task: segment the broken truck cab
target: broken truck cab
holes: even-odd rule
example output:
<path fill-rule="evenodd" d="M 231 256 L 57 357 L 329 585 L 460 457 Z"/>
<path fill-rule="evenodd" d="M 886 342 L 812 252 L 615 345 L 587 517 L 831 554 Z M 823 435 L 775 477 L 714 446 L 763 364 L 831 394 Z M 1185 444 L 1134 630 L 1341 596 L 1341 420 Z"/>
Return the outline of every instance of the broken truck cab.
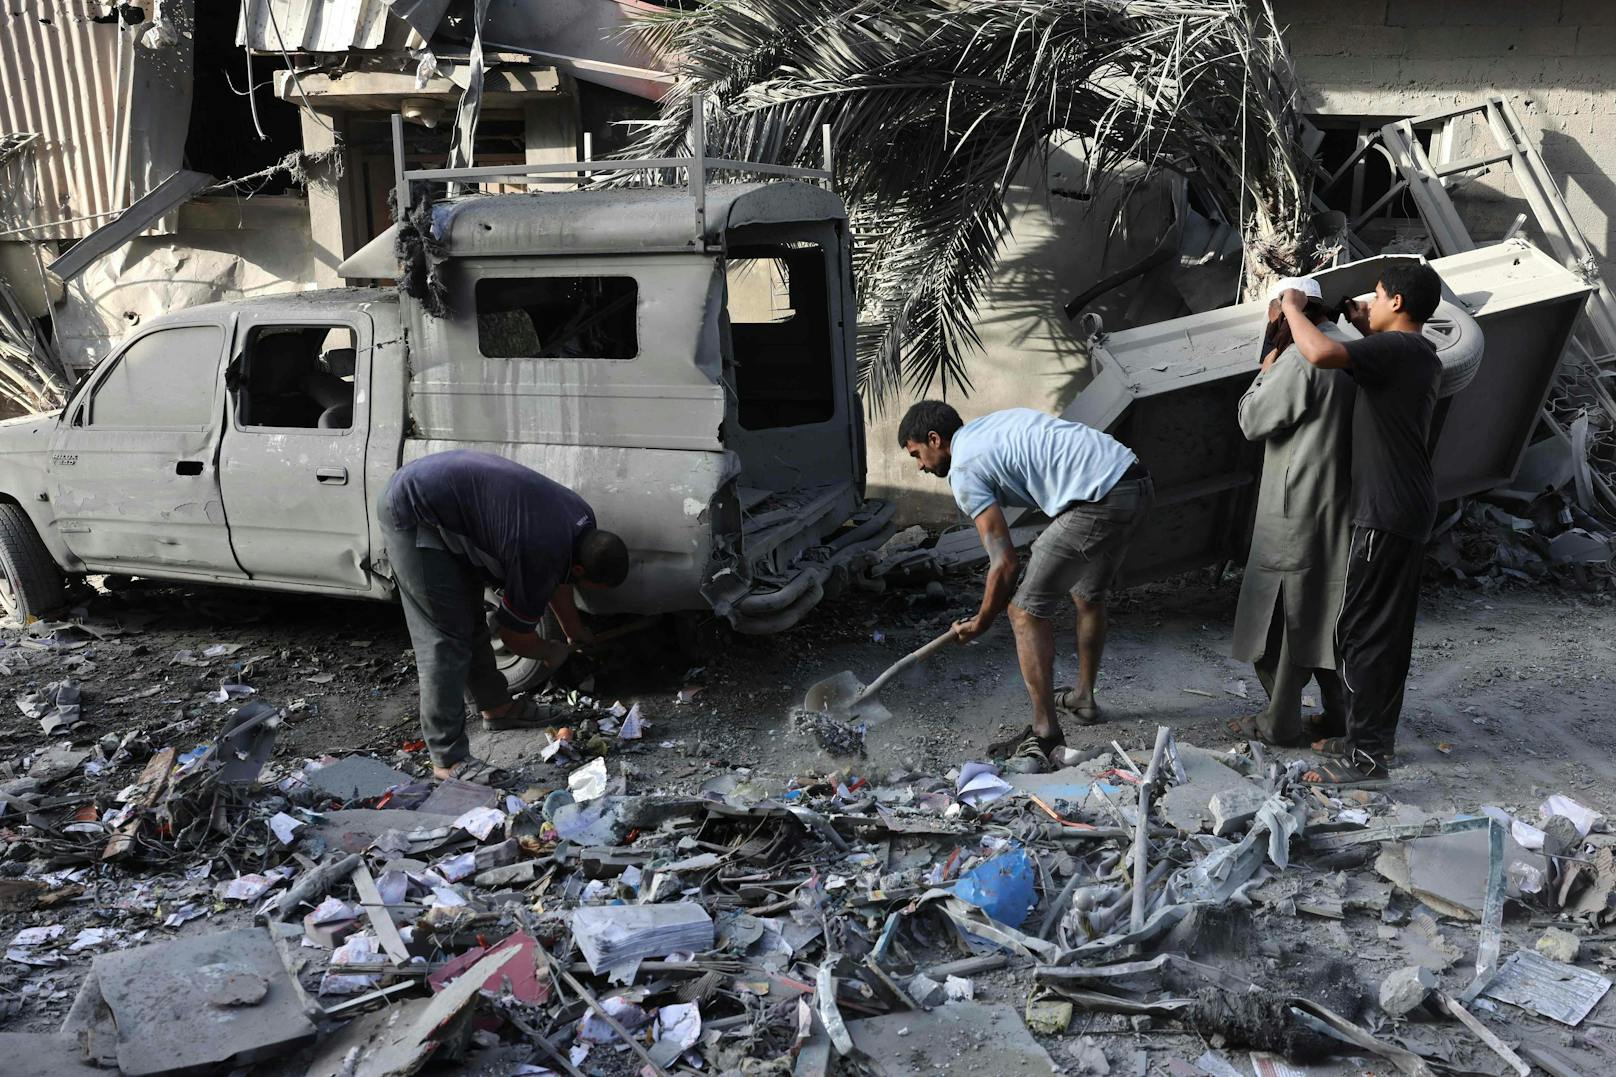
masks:
<path fill-rule="evenodd" d="M 840 198 L 814 185 L 787 181 L 708 186 L 700 205 L 685 188 L 657 188 L 462 198 L 435 206 L 432 225 L 446 258 L 436 266 L 447 310 L 408 300 L 413 428 L 405 459 L 467 445 L 505 454 L 579 491 L 632 548 L 634 567 L 628 586 L 586 597 L 595 611 L 657 613 L 710 606 L 743 631 L 765 633 L 789 628 L 845 577 L 855 558 L 891 535 L 892 505 L 863 499 L 864 443 L 853 359 L 854 322 L 848 226 Z"/>
<path fill-rule="evenodd" d="M 0 595 L 12 614 L 38 615 L 61 603 L 64 576 L 102 571 L 300 592 L 386 598 L 392 591 L 373 504 L 400 463 L 446 449 L 469 448 L 511 457 L 577 490 L 631 547 L 631 575 L 623 588 L 580 596 L 591 613 L 717 612 L 743 632 L 767 633 L 792 627 L 891 533 L 892 505 L 863 498 L 865 458 L 853 353 L 855 322 L 847 212 L 837 195 L 801 179 L 707 185 L 707 169 L 760 170 L 740 162 L 699 162 L 691 186 L 576 191 L 578 171 L 626 168 L 625 162 L 566 165 L 569 189 L 547 194 L 464 195 L 430 205 L 430 303 L 391 288 L 334 289 L 197 307 L 146 322 L 91 372 L 60 414 L 0 424 Z M 558 165 L 402 172 L 400 190 L 425 193 L 423 183 L 560 172 Z M 349 278 L 399 278 L 393 229 L 343 264 Z M 820 170 L 769 168 L 813 181 L 829 176 Z"/>

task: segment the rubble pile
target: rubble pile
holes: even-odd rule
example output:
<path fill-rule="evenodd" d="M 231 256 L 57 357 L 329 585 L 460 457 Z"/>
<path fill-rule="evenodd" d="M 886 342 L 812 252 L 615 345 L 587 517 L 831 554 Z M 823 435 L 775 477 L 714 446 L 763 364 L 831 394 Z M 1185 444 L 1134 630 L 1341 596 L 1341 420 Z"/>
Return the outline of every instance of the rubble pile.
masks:
<path fill-rule="evenodd" d="M 623 757 L 553 736 L 531 785 L 516 793 L 455 781 L 431 784 L 368 754 L 279 763 L 271 751 L 283 710 L 254 698 L 227 715 L 212 742 L 189 750 L 134 732 L 80 749 L 71 738 L 32 756 L 27 777 L 3 786 L 0 928 L 7 939 L 3 997 L 32 1017 L 66 1006 L 58 1031 L 3 1034 L 36 1057 L 136 1074 L 242 1071 L 327 1077 L 412 1074 L 432 1060 L 512 1074 L 721 1074 L 1154 1072 L 1152 1058 L 1182 1074 L 1266 1072 L 1343 1056 L 1377 1072 L 1434 1073 L 1557 1049 L 1552 1027 L 1579 1027 L 1609 991 L 1599 929 L 1615 918 L 1616 844 L 1598 814 L 1563 796 L 1523 813 L 1493 807 L 1473 818 L 1435 819 L 1365 789 L 1326 796 L 1254 745 L 1223 753 L 1180 744 L 1161 726 L 1151 749 L 1057 750 L 1056 771 L 1024 776 L 972 761 L 947 774 L 827 772 L 775 788 L 743 768 L 721 766 L 690 790 L 644 788 Z M 636 709 L 601 716 L 618 731 L 646 725 Z M 1577 1034 L 1582 1048 L 1616 1051 L 1591 1028 Z M 74 993 L 52 978 L 89 964 Z M 1509 1018 L 1508 1041 L 1488 1026 Z"/>

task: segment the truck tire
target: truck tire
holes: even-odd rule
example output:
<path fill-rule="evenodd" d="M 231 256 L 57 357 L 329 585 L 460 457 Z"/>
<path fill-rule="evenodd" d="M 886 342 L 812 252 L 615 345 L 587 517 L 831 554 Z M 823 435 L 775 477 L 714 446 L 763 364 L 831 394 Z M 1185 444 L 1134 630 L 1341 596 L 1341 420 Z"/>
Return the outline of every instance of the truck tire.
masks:
<path fill-rule="evenodd" d="M 499 603 L 499 595 L 490 590 L 485 593 L 485 599 L 491 640 L 497 664 L 513 694 L 533 691 L 548 681 L 551 672 L 539 660 L 521 657 L 507 650 L 501 641 L 494 615 Z M 538 625 L 537 633 L 542 639 L 551 640 L 565 639 L 554 613 L 547 610 Z"/>
<path fill-rule="evenodd" d="M 8 615 L 24 624 L 33 619 L 42 618 L 62 607 L 66 598 L 65 580 L 49 551 L 40 538 L 26 512 L 16 504 L 0 503 L 0 604 Z"/>
<path fill-rule="evenodd" d="M 1479 370 L 1484 351 L 1484 337 L 1479 325 L 1470 314 L 1455 304 L 1442 300 L 1430 319 L 1426 322 L 1423 334 L 1435 347 L 1442 366 L 1442 375 L 1439 387 L 1439 399 L 1455 395 L 1469 385 Z"/>

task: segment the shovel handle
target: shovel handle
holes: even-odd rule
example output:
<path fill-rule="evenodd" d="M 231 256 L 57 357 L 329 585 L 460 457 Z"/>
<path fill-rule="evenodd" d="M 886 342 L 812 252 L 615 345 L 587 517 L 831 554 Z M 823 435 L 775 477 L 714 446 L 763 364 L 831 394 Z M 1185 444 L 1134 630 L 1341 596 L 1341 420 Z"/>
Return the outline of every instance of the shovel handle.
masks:
<path fill-rule="evenodd" d="M 895 676 L 938 651 L 951 642 L 958 640 L 952 626 L 941 635 L 897 661 L 873 681 L 858 697 L 855 704 L 871 697 Z"/>

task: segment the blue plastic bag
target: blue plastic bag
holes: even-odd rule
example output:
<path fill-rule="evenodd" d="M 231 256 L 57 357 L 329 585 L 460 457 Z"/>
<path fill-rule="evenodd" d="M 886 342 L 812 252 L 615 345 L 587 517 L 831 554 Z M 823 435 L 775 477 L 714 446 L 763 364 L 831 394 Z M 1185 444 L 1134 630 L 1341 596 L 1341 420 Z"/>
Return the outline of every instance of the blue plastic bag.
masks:
<path fill-rule="evenodd" d="M 992 919 L 1011 927 L 1020 928 L 1036 903 L 1033 866 L 1024 848 L 1017 847 L 979 865 L 962 875 L 953 886 L 956 896 L 979 907 Z"/>

